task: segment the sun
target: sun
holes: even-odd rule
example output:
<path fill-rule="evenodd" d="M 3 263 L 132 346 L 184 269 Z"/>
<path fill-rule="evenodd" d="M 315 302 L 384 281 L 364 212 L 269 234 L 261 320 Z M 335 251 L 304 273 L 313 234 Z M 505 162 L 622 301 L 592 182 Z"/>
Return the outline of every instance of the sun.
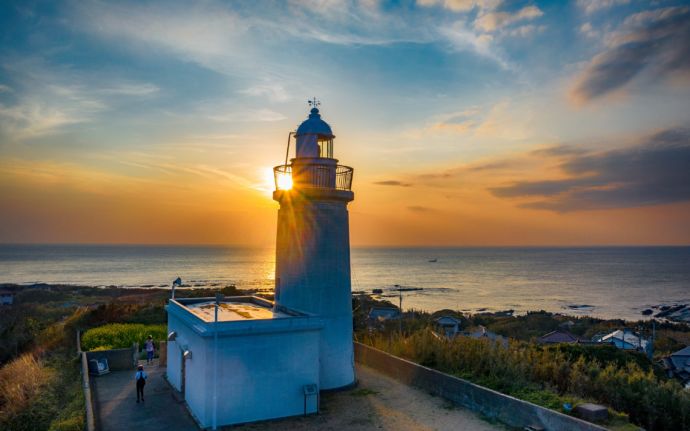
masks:
<path fill-rule="evenodd" d="M 291 173 L 275 173 L 273 169 L 269 167 L 263 170 L 263 175 L 264 179 L 263 181 L 264 185 L 262 188 L 270 192 L 271 193 L 275 190 L 287 190 L 291 189 L 293 184 L 292 181 Z"/>
<path fill-rule="evenodd" d="M 293 184 L 292 177 L 290 173 L 275 173 L 275 180 L 277 188 L 281 190 L 288 190 L 292 188 Z"/>

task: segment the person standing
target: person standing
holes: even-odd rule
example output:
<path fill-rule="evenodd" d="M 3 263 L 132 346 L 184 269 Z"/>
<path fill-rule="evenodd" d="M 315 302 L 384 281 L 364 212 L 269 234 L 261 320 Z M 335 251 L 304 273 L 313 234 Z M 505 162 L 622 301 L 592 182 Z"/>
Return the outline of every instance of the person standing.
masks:
<path fill-rule="evenodd" d="M 144 370 L 143 365 L 138 365 L 138 369 L 135 375 L 136 386 L 137 398 L 137 403 L 141 402 L 144 402 L 144 387 L 146 383 L 147 374 Z"/>
<path fill-rule="evenodd" d="M 147 355 L 147 364 L 149 364 L 153 361 L 155 348 L 153 340 L 151 335 L 149 335 L 145 343 L 145 348 Z"/>

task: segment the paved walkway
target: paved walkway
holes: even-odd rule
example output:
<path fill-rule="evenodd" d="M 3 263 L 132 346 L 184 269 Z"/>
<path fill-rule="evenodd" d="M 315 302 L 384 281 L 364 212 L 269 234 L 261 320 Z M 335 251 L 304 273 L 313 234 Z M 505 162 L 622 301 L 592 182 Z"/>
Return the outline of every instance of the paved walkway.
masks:
<path fill-rule="evenodd" d="M 97 429 L 104 431 L 138 430 L 155 431 L 173 431 L 198 430 L 197 426 L 187 411 L 183 403 L 177 401 L 173 395 L 173 390 L 163 378 L 165 369 L 154 365 L 144 367 L 148 375 L 147 383 L 145 387 L 145 402 L 137 404 L 134 376 L 136 370 L 128 371 L 118 371 L 97 377 L 92 377 L 97 425 Z"/>
<path fill-rule="evenodd" d="M 357 365 L 358 384 L 356 388 L 346 391 L 322 394 L 320 414 L 306 417 L 297 417 L 224 428 L 228 430 L 259 431 L 343 430 L 389 430 L 393 431 L 432 430 L 485 431 L 505 430 L 500 426 L 484 421 L 471 411 L 455 406 L 442 399 L 405 385 L 366 367 Z M 113 372 L 104 376 L 93 378 L 98 429 L 105 431 L 125 430 L 168 431 L 194 431 L 198 429 L 184 405 L 173 396 L 173 390 L 163 378 L 164 369 L 152 366 L 146 368 L 149 378 L 145 389 L 146 403 L 137 404 L 133 377 L 135 371 Z"/>

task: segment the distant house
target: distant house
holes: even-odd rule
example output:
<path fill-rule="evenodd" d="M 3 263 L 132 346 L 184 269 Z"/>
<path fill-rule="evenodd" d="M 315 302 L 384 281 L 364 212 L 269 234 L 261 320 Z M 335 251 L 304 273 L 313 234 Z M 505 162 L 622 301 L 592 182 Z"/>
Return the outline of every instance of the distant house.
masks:
<path fill-rule="evenodd" d="M 488 339 L 492 341 L 500 343 L 504 346 L 507 346 L 507 339 L 502 336 L 489 331 L 486 327 L 480 325 L 476 327 L 463 332 L 463 335 L 471 338 L 480 339 Z"/>
<path fill-rule="evenodd" d="M 452 316 L 441 316 L 436 318 L 434 322 L 435 322 L 436 331 L 450 340 L 459 334 L 461 322 L 460 319 L 456 318 Z"/>
<path fill-rule="evenodd" d="M 401 318 L 401 314 L 399 309 L 395 307 L 372 307 L 368 315 L 367 320 L 371 322 L 383 322 L 388 320 L 392 320 Z"/>
<path fill-rule="evenodd" d="M 643 338 L 630 329 L 624 329 L 622 330 L 617 330 L 602 336 L 597 336 L 592 340 L 598 343 L 602 343 L 611 344 L 620 349 L 627 350 L 634 350 L 646 352 L 652 346 L 649 340 Z"/>
<path fill-rule="evenodd" d="M 14 293 L 9 291 L 0 291 L 0 305 L 12 305 L 13 303 L 14 297 Z"/>
<path fill-rule="evenodd" d="M 549 344 L 572 343 L 577 343 L 581 341 L 579 337 L 565 330 L 560 329 L 548 333 L 538 338 L 537 341 L 542 344 Z"/>
<path fill-rule="evenodd" d="M 672 354 L 663 360 L 663 364 L 669 373 L 669 377 L 675 377 L 687 386 L 690 382 L 690 345 Z"/>

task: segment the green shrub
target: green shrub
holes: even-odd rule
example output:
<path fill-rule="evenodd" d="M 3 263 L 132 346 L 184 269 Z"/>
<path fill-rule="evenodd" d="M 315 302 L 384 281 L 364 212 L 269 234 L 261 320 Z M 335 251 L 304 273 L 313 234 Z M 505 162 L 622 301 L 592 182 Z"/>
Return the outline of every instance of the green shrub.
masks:
<path fill-rule="evenodd" d="M 83 431 L 85 424 L 84 417 L 83 413 L 64 419 L 59 419 L 52 422 L 48 430 L 49 431 Z"/>
<path fill-rule="evenodd" d="M 678 382 L 657 376 L 651 368 L 638 365 L 640 358 L 634 357 L 625 361 L 615 352 L 577 347 L 563 347 L 543 346 L 525 342 L 511 341 L 507 346 L 487 340 L 459 337 L 451 341 L 436 338 L 427 330 L 421 330 L 406 336 L 398 333 L 366 335 L 362 338 L 362 342 L 395 355 L 469 380 L 481 385 L 551 408 L 561 410 L 563 400 L 585 399 L 604 404 L 617 411 L 626 413 L 631 421 L 650 430 L 690 430 L 690 393 L 684 390 Z"/>
<path fill-rule="evenodd" d="M 151 335 L 155 341 L 165 340 L 166 336 L 166 325 L 123 324 L 119 323 L 114 323 L 91 329 L 85 332 L 82 337 L 82 349 L 87 351 L 94 350 L 125 348 L 131 347 L 133 343 L 137 342 L 142 346 L 148 336 Z"/>

